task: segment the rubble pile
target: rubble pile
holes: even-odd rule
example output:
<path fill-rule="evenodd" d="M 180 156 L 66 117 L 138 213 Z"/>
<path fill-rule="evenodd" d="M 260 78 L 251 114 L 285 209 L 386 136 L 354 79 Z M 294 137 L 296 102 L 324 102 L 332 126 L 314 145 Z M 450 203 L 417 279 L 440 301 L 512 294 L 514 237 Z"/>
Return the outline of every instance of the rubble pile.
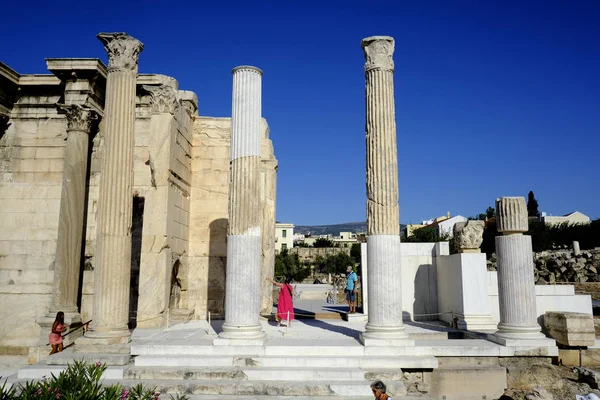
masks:
<path fill-rule="evenodd" d="M 534 272 L 536 284 L 550 284 L 558 282 L 600 282 L 600 247 L 592 250 L 582 251 L 576 256 L 572 250 L 556 250 L 540 252 L 533 255 L 535 270 Z M 493 253 L 487 263 L 488 270 L 496 270 L 496 255 Z"/>

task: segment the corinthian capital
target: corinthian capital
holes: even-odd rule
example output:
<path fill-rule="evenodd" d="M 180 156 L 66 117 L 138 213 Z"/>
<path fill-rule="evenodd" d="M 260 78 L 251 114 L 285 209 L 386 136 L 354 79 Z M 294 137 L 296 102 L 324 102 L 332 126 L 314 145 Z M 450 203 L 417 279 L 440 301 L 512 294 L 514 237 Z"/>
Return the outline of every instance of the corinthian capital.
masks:
<path fill-rule="evenodd" d="M 361 45 L 363 49 L 365 57 L 365 72 L 376 69 L 386 71 L 394 71 L 394 63 L 392 58 L 394 50 L 394 38 L 387 36 L 372 36 L 362 40 Z"/>
<path fill-rule="evenodd" d="M 151 96 L 151 104 L 153 113 L 169 113 L 174 114 L 179 104 L 176 99 L 176 91 L 172 86 L 163 84 L 158 86 L 146 85 L 142 86 L 144 90 L 148 91 Z"/>
<path fill-rule="evenodd" d="M 91 127 L 94 120 L 98 119 L 98 114 L 93 110 L 81 105 L 75 105 L 56 104 L 60 109 L 64 111 L 67 117 L 67 131 L 83 131 L 88 133 L 91 131 Z"/>
<path fill-rule="evenodd" d="M 143 49 L 143 44 L 138 40 L 125 33 L 101 33 L 96 36 L 104 45 L 105 49 L 108 54 L 109 63 L 108 68 L 109 72 L 117 70 L 128 70 L 137 72 L 137 68 L 139 55 Z"/>

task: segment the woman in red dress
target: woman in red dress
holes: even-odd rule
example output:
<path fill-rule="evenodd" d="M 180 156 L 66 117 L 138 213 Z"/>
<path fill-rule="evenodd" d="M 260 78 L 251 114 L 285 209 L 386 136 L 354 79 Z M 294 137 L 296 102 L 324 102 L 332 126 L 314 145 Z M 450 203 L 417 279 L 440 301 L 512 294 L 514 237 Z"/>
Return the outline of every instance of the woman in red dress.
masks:
<path fill-rule="evenodd" d="M 52 331 L 49 336 L 49 343 L 52 347 L 50 355 L 54 354 L 63 350 L 63 341 L 62 334 L 69 326 L 64 323 L 64 313 L 61 311 L 59 311 L 56 316 L 55 320 L 52 326 Z"/>
<path fill-rule="evenodd" d="M 277 313 L 276 318 L 280 326 L 282 320 L 288 320 L 288 311 L 289 313 L 289 326 L 291 326 L 291 322 L 294 318 L 293 295 L 293 288 L 291 284 L 292 279 L 288 277 L 285 279 L 285 283 L 279 283 L 269 278 L 265 279 L 280 288 L 280 289 L 277 307 Z"/>

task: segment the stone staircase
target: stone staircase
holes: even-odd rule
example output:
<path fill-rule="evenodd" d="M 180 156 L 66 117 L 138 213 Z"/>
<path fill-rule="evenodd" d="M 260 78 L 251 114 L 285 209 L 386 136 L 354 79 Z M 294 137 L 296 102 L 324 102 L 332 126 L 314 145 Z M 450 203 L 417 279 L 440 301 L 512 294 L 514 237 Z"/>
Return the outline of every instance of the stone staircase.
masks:
<path fill-rule="evenodd" d="M 430 370 L 437 367 L 437 359 L 431 356 L 392 356 L 385 354 L 385 348 L 373 355 L 353 354 L 353 349 L 343 345 L 309 346 L 288 345 L 268 346 L 229 346 L 197 345 L 192 348 L 178 343 L 159 346 L 139 344 L 133 345 L 131 351 L 135 357 L 133 363 L 124 368 L 121 383 L 133 385 L 141 382 L 157 388 L 161 393 L 174 394 L 185 394 L 194 399 L 249 399 L 276 398 L 285 399 L 293 397 L 297 399 L 373 399 L 369 384 L 379 378 L 388 384 L 388 391 L 396 399 L 430 399 L 414 391 L 425 387 L 414 374 L 404 374 L 402 369 L 421 370 Z"/>

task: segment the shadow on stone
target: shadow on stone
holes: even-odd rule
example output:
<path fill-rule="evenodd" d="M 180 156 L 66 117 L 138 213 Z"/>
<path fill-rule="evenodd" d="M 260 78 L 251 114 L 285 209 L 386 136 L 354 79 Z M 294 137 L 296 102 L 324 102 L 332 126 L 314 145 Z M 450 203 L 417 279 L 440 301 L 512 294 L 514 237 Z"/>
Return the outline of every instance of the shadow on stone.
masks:
<path fill-rule="evenodd" d="M 208 273 L 207 292 L 207 311 L 211 313 L 211 319 L 224 319 L 224 310 L 226 275 L 227 238 L 228 218 L 220 218 L 212 221 L 209 225 L 209 235 Z"/>

